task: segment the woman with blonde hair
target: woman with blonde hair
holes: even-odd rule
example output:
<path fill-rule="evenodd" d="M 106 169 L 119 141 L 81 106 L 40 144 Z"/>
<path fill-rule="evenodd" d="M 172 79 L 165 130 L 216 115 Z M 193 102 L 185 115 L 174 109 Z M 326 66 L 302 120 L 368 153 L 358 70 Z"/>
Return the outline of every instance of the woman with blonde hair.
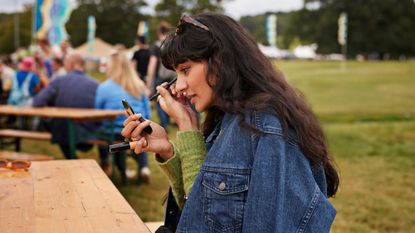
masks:
<path fill-rule="evenodd" d="M 121 99 L 126 99 L 130 104 L 136 113 L 140 113 L 145 118 L 149 119 L 151 113 L 149 101 L 146 92 L 146 87 L 142 80 L 138 76 L 122 48 L 116 48 L 111 54 L 109 58 L 107 74 L 107 80 L 98 86 L 95 102 L 95 107 L 101 109 L 124 110 Z M 140 173 L 139 176 L 138 182 L 144 181 L 147 184 L 149 180 L 150 171 L 147 165 L 147 155 L 145 152 L 137 155 L 135 157 L 138 163 Z M 115 163 L 121 174 L 122 182 L 127 184 L 125 157 L 125 152 L 118 152 L 114 154 Z M 118 116 L 114 123 L 114 132 L 116 132 L 116 140 L 123 140 L 123 137 L 119 133 L 123 127 L 123 121 L 127 118 L 124 116 Z M 107 147 L 100 147 L 101 166 L 107 171 L 109 167 Z M 109 133 L 110 127 L 109 126 L 110 122 L 103 122 L 103 130 L 105 133 Z"/>

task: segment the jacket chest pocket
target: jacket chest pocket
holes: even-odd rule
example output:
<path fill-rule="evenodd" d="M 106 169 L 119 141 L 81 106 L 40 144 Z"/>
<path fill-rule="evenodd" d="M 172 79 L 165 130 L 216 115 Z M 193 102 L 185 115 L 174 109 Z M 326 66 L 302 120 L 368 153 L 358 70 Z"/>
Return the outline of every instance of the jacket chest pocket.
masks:
<path fill-rule="evenodd" d="M 245 174 L 222 173 L 210 172 L 204 172 L 202 184 L 204 192 L 203 204 L 203 208 L 205 221 L 211 232 L 241 232 L 243 216 L 249 181 L 249 175 Z"/>

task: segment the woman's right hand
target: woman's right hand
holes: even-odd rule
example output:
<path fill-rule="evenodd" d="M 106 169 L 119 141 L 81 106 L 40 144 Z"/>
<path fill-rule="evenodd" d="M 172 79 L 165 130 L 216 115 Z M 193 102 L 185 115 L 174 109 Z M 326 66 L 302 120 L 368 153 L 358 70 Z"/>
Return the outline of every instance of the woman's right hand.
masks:
<path fill-rule="evenodd" d="M 149 151 L 159 154 L 159 155 L 163 160 L 167 160 L 173 156 L 173 148 L 170 142 L 169 142 L 167 133 L 164 128 L 157 124 L 148 120 L 141 123 L 137 120 L 142 116 L 140 114 L 136 114 L 128 117 L 123 123 L 124 127 L 121 132 L 121 135 L 126 138 L 128 138 L 133 142 L 134 148 L 134 152 L 137 154 L 144 152 Z M 150 134 L 143 132 L 143 129 L 150 125 L 152 128 L 152 133 Z"/>

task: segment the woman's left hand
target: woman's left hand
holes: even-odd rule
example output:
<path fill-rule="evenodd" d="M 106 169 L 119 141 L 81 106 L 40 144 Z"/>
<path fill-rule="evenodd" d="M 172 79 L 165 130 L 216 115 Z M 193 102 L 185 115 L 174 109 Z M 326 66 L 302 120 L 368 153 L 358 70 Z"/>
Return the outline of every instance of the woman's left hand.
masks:
<path fill-rule="evenodd" d="M 173 85 L 171 88 L 172 93 L 169 92 L 165 87 L 167 83 L 164 83 L 156 88 L 157 91 L 160 95 L 157 100 L 164 111 L 171 117 L 175 120 L 179 127 L 179 130 L 184 131 L 199 130 L 199 126 L 197 118 L 195 112 L 191 108 L 187 102 L 187 98 L 175 91 Z"/>

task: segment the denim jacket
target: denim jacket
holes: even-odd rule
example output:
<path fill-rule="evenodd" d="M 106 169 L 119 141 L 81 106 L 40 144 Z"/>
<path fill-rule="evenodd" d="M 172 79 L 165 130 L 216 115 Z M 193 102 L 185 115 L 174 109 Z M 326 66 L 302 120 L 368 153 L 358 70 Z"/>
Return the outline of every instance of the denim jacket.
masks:
<path fill-rule="evenodd" d="M 254 113 L 243 120 L 265 133 L 265 135 L 259 135 L 240 126 L 238 116 L 231 114 L 225 114 L 219 129 L 214 131 L 206 140 L 206 145 L 208 152 L 194 183 L 184 207 L 177 231 L 186 233 L 223 232 L 251 232 L 255 233 L 276 232 L 313 232 L 318 233 L 329 232 L 336 213 L 326 196 L 326 185 L 324 172 L 322 168 L 312 169 L 308 160 L 300 150 L 292 133 L 286 140 L 283 136 L 283 131 L 278 119 L 272 115 L 260 113 Z"/>

